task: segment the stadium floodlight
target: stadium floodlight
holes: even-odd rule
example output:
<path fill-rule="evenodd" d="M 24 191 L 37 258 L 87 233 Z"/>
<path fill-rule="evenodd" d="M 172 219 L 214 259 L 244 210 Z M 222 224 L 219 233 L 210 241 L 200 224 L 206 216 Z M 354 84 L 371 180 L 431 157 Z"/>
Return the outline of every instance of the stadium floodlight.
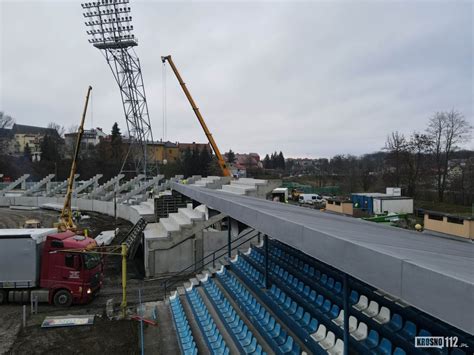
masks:
<path fill-rule="evenodd" d="M 133 32 L 132 17 L 130 13 L 129 0 L 100 0 L 81 4 L 86 27 L 86 32 L 90 37 L 87 41 L 102 51 L 119 87 L 129 136 L 131 142 L 130 151 L 135 163 L 134 169 L 136 173 L 143 173 L 147 176 L 147 142 L 153 142 L 153 138 L 139 58 L 133 49 L 139 44 Z"/>

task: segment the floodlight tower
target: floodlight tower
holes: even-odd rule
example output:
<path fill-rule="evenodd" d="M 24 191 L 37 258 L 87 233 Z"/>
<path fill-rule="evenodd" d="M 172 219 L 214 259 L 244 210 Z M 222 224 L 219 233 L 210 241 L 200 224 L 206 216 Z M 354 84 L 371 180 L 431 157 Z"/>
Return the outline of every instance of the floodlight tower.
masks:
<path fill-rule="evenodd" d="M 130 14 L 129 0 L 103 0 L 81 4 L 84 11 L 83 15 L 86 19 L 87 34 L 91 36 L 89 43 L 101 50 L 108 64 L 119 87 L 130 140 L 130 151 L 135 163 L 135 172 L 147 175 L 147 142 L 153 142 L 153 138 L 141 69 L 139 59 L 134 49 L 138 44 L 133 32 L 132 18 Z"/>

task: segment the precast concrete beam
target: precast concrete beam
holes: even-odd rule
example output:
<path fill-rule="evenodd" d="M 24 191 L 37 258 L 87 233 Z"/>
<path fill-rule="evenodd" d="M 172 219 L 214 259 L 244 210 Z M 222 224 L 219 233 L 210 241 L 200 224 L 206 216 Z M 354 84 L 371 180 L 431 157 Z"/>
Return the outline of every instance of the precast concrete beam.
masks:
<path fill-rule="evenodd" d="M 55 175 L 54 174 L 50 174 L 35 184 L 25 191 L 23 195 L 25 196 L 29 196 L 38 191 L 45 185 L 46 185 L 53 179 Z"/>
<path fill-rule="evenodd" d="M 118 201 L 122 204 L 125 200 L 126 201 L 134 196 L 139 194 L 145 191 L 152 186 L 160 182 L 164 177 L 163 175 L 157 175 L 150 180 L 136 187 L 131 191 L 120 197 Z"/>
<path fill-rule="evenodd" d="M 125 175 L 123 174 L 118 174 L 118 175 L 110 179 L 110 180 L 94 189 L 87 195 L 87 197 L 92 199 L 98 196 L 105 194 L 108 189 L 115 185 L 119 184 L 121 179 L 123 179 Z"/>
<path fill-rule="evenodd" d="M 147 177 L 143 174 L 139 174 L 139 175 L 126 182 L 123 184 L 117 186 L 111 191 L 106 194 L 101 200 L 105 201 L 109 201 L 113 199 L 115 197 L 113 196 L 118 196 L 121 192 L 136 184 L 139 184 L 141 180 L 145 179 Z"/>
<path fill-rule="evenodd" d="M 68 179 L 66 180 L 65 180 L 48 191 L 47 190 L 46 197 L 52 197 L 54 196 L 61 191 L 61 190 L 66 188 L 68 183 Z M 75 174 L 74 177 L 74 183 L 76 182 L 80 175 L 79 174 Z"/>
<path fill-rule="evenodd" d="M 95 184 L 98 184 L 98 180 L 104 176 L 101 174 L 97 174 L 92 178 L 86 181 L 81 185 L 77 187 L 75 187 L 73 193 L 73 197 L 77 197 L 81 192 L 85 190 L 89 187 Z"/>
<path fill-rule="evenodd" d="M 29 177 L 31 175 L 27 174 L 25 174 L 10 184 L 5 188 L 1 190 L 0 191 L 0 196 L 4 196 L 5 194 L 6 193 L 11 191 L 17 187 L 19 185 L 20 185 L 24 184 Z"/>

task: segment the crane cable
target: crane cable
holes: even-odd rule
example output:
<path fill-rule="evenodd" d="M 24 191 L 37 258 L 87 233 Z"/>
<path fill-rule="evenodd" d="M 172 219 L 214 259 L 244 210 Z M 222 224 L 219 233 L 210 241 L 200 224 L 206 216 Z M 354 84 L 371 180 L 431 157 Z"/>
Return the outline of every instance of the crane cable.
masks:
<path fill-rule="evenodd" d="M 166 77 L 166 70 L 165 63 L 163 63 L 162 70 L 162 99 L 163 103 L 162 110 L 162 116 L 163 123 L 162 121 L 163 127 L 163 143 L 166 139 L 167 131 L 167 98 Z"/>

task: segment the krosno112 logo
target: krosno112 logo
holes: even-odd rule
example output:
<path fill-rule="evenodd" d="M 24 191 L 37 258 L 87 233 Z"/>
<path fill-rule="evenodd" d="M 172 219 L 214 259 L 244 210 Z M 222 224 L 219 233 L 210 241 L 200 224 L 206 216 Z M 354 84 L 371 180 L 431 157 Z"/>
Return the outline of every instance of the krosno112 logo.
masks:
<path fill-rule="evenodd" d="M 449 337 L 435 336 L 416 336 L 415 339 L 415 348 L 439 348 L 441 349 L 446 347 L 449 348 L 453 348 L 458 347 L 458 337 L 456 336 Z"/>

